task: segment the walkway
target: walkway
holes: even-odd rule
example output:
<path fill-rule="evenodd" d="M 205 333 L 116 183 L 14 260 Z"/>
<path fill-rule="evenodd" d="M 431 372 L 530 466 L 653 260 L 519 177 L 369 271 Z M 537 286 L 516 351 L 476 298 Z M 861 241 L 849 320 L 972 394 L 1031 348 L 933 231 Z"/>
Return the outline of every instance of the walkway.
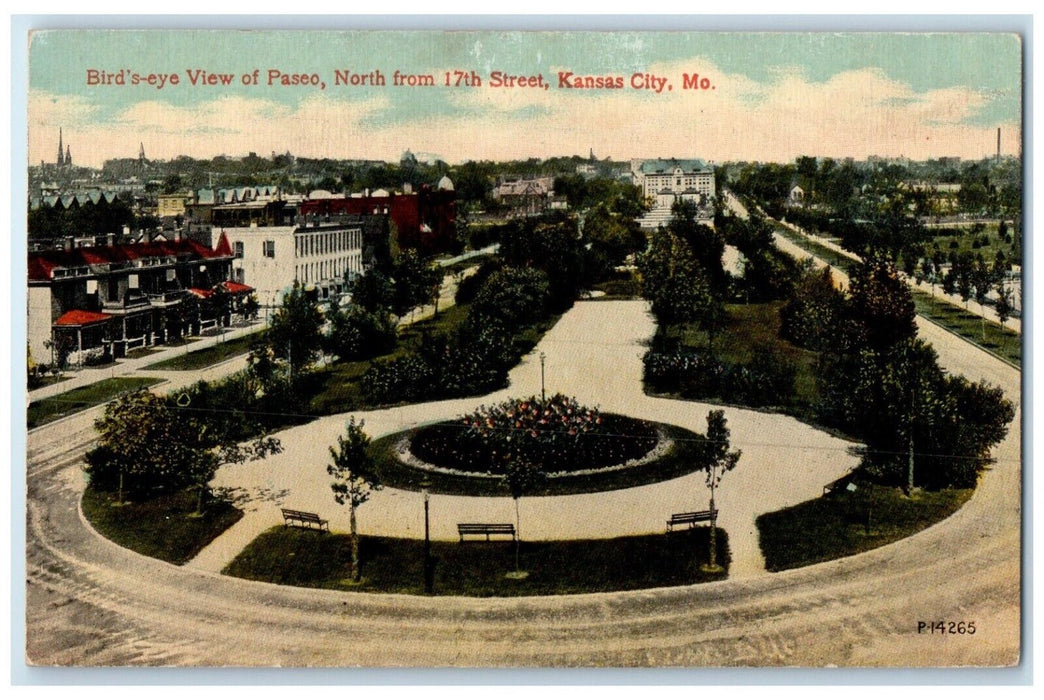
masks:
<path fill-rule="evenodd" d="M 482 404 L 540 391 L 540 352 L 546 355 L 547 391 L 565 393 L 604 410 L 679 425 L 702 434 L 710 404 L 647 397 L 643 392 L 641 355 L 656 328 L 644 302 L 593 302 L 578 302 L 510 375 L 511 388 L 487 396 L 358 413 L 373 438 L 431 421 L 451 418 Z M 729 532 L 733 561 L 730 576 L 745 577 L 765 572 L 754 520 L 759 515 L 821 495 L 823 485 L 848 472 L 859 461 L 847 451 L 852 444 L 830 436 L 790 417 L 734 408 L 726 408 L 733 446 L 744 451 L 739 466 L 725 477 L 717 495 L 721 526 Z M 286 451 L 263 461 L 222 467 L 212 485 L 235 492 L 248 515 L 203 551 L 190 565 L 217 572 L 263 530 L 281 521 L 279 506 L 316 512 L 329 519 L 332 530 L 349 531 L 347 510 L 333 501 L 325 466 L 329 461 L 328 448 L 343 431 L 346 416 L 333 416 L 278 433 Z M 521 531 L 527 539 L 579 539 L 663 532 L 670 513 L 706 508 L 708 495 L 702 472 L 664 482 L 606 493 L 521 499 Z M 419 538 L 423 532 L 423 501 L 420 493 L 387 488 L 376 493 L 358 512 L 360 531 L 366 534 Z M 456 523 L 472 521 L 499 522 L 515 520 L 512 499 L 432 495 L 432 538 L 456 541 Z"/>

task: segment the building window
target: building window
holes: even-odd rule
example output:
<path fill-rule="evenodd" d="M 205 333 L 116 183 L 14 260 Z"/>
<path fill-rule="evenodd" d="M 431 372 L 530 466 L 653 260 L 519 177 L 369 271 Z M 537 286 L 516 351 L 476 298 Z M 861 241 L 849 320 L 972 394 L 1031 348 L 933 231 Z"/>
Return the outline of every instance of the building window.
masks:
<path fill-rule="evenodd" d="M 241 240 L 234 243 L 234 252 L 235 258 L 240 259 L 244 258 L 244 244 Z"/>
<path fill-rule="evenodd" d="M 265 240 L 263 246 L 263 253 L 265 257 L 274 258 L 275 254 L 275 242 L 270 240 Z"/>

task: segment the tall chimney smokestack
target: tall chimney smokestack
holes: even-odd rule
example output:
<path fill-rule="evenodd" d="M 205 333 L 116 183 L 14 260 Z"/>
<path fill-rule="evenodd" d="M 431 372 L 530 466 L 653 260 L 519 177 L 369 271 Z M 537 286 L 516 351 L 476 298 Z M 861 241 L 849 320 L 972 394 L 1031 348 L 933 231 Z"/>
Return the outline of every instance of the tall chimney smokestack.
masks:
<path fill-rule="evenodd" d="M 997 129 L 997 141 L 996 158 L 998 162 L 1001 157 L 1001 129 L 999 126 Z"/>

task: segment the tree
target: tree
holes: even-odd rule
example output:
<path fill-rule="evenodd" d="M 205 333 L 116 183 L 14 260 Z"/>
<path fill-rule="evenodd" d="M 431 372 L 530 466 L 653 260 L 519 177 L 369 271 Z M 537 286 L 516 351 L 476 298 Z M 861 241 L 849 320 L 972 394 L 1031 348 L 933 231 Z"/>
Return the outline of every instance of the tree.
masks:
<path fill-rule="evenodd" d="M 998 318 L 1002 327 L 1010 317 L 1013 310 L 1011 290 L 1006 286 L 1003 280 L 997 283 L 997 288 L 998 299 L 995 307 Z"/>
<path fill-rule="evenodd" d="M 884 256 L 875 255 L 867 259 L 857 267 L 851 276 L 847 315 L 851 322 L 852 342 L 854 347 L 867 346 L 876 350 L 886 350 L 895 344 L 916 336 L 915 307 L 908 285 L 900 277 L 893 262 Z"/>
<path fill-rule="evenodd" d="M 281 305 L 273 316 L 270 326 L 266 333 L 267 344 L 271 347 L 275 357 L 287 359 L 288 371 L 291 382 L 296 372 L 302 371 L 315 361 L 322 346 L 323 339 L 322 330 L 324 319 L 317 303 L 296 279 L 291 290 L 284 294 Z"/>
<path fill-rule="evenodd" d="M 369 436 L 363 431 L 364 421 L 356 422 L 353 415 L 346 425 L 345 435 L 339 436 L 337 448 L 329 447 L 332 463 L 327 466 L 327 473 L 334 478 L 331 486 L 335 501 L 341 505 L 348 504 L 350 519 L 351 559 L 351 579 L 357 583 L 361 577 L 356 509 L 369 500 L 373 492 L 382 489 L 374 470 L 374 462 L 367 450 L 370 440 Z"/>
<path fill-rule="evenodd" d="M 639 252 L 645 247 L 645 237 L 634 218 L 613 214 L 606 205 L 600 204 L 588 212 L 584 221 L 583 232 L 586 239 L 590 241 L 593 250 L 599 251 L 604 254 L 610 264 L 614 266 L 621 265 L 629 255 Z"/>
<path fill-rule="evenodd" d="M 723 294 L 727 280 L 722 261 L 725 245 L 724 238 L 721 233 L 710 227 L 697 222 L 698 206 L 690 200 L 677 200 L 672 207 L 672 218 L 667 226 L 671 233 L 687 243 L 692 255 L 702 269 L 715 295 L 719 297 Z"/>
<path fill-rule="evenodd" d="M 241 312 L 246 319 L 251 320 L 256 319 L 259 313 L 260 307 L 256 294 L 253 293 L 242 300 L 240 308 Z"/>
<path fill-rule="evenodd" d="M 423 261 L 415 250 L 407 249 L 402 252 L 393 264 L 392 274 L 393 282 L 393 292 L 391 302 L 391 310 L 399 318 L 404 317 L 406 313 L 436 298 L 441 280 L 441 273 Z"/>
<path fill-rule="evenodd" d="M 980 305 L 980 314 L 982 339 L 985 344 L 986 338 L 985 311 L 985 305 L 989 291 L 995 282 L 995 277 L 993 272 L 987 264 L 981 254 L 976 256 L 975 265 L 971 276 L 975 291 L 974 294 L 976 302 Z"/>
<path fill-rule="evenodd" d="M 471 304 L 468 315 L 480 319 L 499 319 L 509 331 L 514 331 L 543 317 L 549 300 L 549 285 L 546 273 L 539 269 L 506 267 L 491 274 L 478 290 Z"/>
<path fill-rule="evenodd" d="M 499 252 L 506 265 L 517 267 L 534 267 L 547 273 L 551 308 L 559 312 L 569 308 L 590 280 L 586 263 L 587 257 L 583 239 L 579 236 L 575 219 L 558 213 L 527 219 L 523 222 L 514 222 L 503 231 L 501 245 Z"/>
<path fill-rule="evenodd" d="M 660 229 L 652 234 L 649 250 L 639 257 L 638 264 L 642 287 L 642 295 L 650 301 L 653 313 L 662 325 L 699 322 L 715 316 L 709 313 L 716 300 L 712 294 L 709 280 L 684 240 L 667 230 Z"/>
<path fill-rule="evenodd" d="M 397 337 L 396 325 L 387 309 L 370 312 L 355 304 L 350 304 L 347 308 L 333 307 L 328 314 L 329 326 L 325 340 L 327 351 L 335 355 L 342 361 L 367 359 L 386 354 L 395 348 Z"/>
<path fill-rule="evenodd" d="M 393 303 L 395 291 L 394 284 L 385 273 L 377 269 L 371 269 L 364 274 L 355 278 L 350 284 L 351 302 L 371 313 L 376 313 L 382 310 L 391 309 Z"/>
<path fill-rule="evenodd" d="M 542 484 L 546 479 L 546 474 L 535 464 L 522 455 L 513 454 L 508 457 L 508 461 L 501 482 L 506 486 L 514 501 L 516 516 L 515 551 L 515 571 L 520 573 L 520 543 L 521 539 L 520 518 L 520 500 L 526 493 L 530 493 Z"/>
<path fill-rule="evenodd" d="M 817 271 L 807 265 L 794 288 L 791 298 L 780 311 L 781 324 L 780 335 L 801 347 L 819 351 L 826 351 L 836 347 L 839 331 L 844 300 L 842 295 L 834 286 L 831 270 L 828 266 Z"/>
<path fill-rule="evenodd" d="M 742 454 L 740 450 L 730 451 L 730 433 L 723 410 L 711 410 L 707 416 L 707 430 L 706 439 L 703 445 L 703 462 L 707 471 L 706 482 L 710 492 L 711 530 L 708 571 L 718 571 L 716 547 L 716 523 L 715 490 L 720 483 L 725 473 L 734 469 Z"/>
<path fill-rule="evenodd" d="M 94 423 L 99 435 L 98 445 L 86 454 L 86 470 L 92 485 L 101 489 L 116 490 L 118 502 L 122 502 L 125 490 L 141 494 L 160 493 L 190 487 L 198 489 L 197 513 L 202 510 L 203 498 L 218 466 L 223 463 L 238 463 L 280 452 L 282 448 L 277 439 L 262 436 L 247 444 L 237 444 L 228 432 L 206 418 L 175 410 L 167 401 L 144 389 L 123 396 L 107 405 L 103 417 Z"/>

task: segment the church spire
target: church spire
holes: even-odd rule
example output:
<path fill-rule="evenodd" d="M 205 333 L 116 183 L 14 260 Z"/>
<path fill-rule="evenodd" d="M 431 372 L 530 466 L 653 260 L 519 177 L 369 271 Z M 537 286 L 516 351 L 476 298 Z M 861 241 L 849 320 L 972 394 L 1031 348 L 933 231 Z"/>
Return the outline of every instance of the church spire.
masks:
<path fill-rule="evenodd" d="M 71 148 L 68 144 L 66 147 L 65 162 L 65 167 L 72 167 Z"/>
<path fill-rule="evenodd" d="M 59 135 L 59 139 L 57 159 L 56 163 L 58 167 L 64 166 L 65 161 L 65 155 L 63 145 L 63 138 L 62 129 L 60 126 Z"/>

